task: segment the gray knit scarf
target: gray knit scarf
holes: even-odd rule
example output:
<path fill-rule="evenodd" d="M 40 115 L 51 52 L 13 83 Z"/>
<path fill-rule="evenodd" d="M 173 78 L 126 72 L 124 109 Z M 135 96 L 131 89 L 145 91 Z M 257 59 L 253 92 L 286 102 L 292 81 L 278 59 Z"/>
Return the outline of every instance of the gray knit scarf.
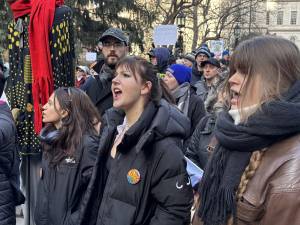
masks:
<path fill-rule="evenodd" d="M 190 99 L 190 85 L 187 81 L 179 86 L 173 91 L 172 92 L 173 97 L 175 98 L 177 103 L 177 107 L 183 114 L 187 116 L 188 114 L 189 105 Z"/>

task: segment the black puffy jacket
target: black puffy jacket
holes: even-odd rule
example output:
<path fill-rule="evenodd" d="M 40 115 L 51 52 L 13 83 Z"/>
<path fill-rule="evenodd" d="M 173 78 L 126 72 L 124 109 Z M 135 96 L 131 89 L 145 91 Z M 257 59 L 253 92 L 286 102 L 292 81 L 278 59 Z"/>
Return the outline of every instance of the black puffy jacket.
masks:
<path fill-rule="evenodd" d="M 106 110 L 112 107 L 113 103 L 113 99 L 111 90 L 111 86 L 113 77 L 113 72 L 108 66 L 104 64 L 98 76 L 91 76 L 86 80 L 84 85 L 79 88 L 85 91 L 92 101 L 97 108 L 100 115 L 103 115 Z"/>
<path fill-rule="evenodd" d="M 19 158 L 17 150 L 16 141 L 16 130 L 12 116 L 9 108 L 7 104 L 0 101 L 0 225 L 14 225 L 16 222 L 15 210 L 15 206 L 20 204 L 24 202 L 24 197 L 21 193 L 19 187 Z"/>
<path fill-rule="evenodd" d="M 188 147 L 185 153 L 185 155 L 201 168 L 204 169 L 208 160 L 210 154 L 211 149 L 209 149 L 209 145 L 211 144 L 213 136 L 213 133 L 215 125 L 216 119 L 215 115 L 211 114 L 208 114 L 208 115 L 202 118 L 198 124 L 195 130 L 190 139 Z"/>
<path fill-rule="evenodd" d="M 102 225 L 132 225 L 137 224 L 158 225 L 180 225 L 189 224 L 190 218 L 190 211 L 193 199 L 192 188 L 186 170 L 186 163 L 183 156 L 181 146 L 181 141 L 189 131 L 189 122 L 187 118 L 178 111 L 178 109 L 162 100 L 160 105 L 156 106 L 150 101 L 139 119 L 125 134 L 122 141 L 117 148 L 117 154 L 111 165 L 109 173 L 107 170 L 106 164 L 116 133 L 116 126 L 123 122 L 123 117 L 120 118 L 116 111 L 112 109 L 106 112 L 105 117 L 106 126 L 104 126 L 100 142 L 99 156 L 97 160 L 92 179 L 87 191 L 87 197 L 83 202 L 81 224 L 84 225 L 93 224 Z M 128 179 L 128 172 L 134 169 L 140 172 L 140 178 L 137 184 L 132 184 Z"/>
<path fill-rule="evenodd" d="M 36 225 L 77 225 L 79 216 L 79 207 L 91 177 L 94 163 L 96 159 L 99 138 L 96 136 L 84 135 L 82 147 L 76 152 L 74 158 L 67 158 L 64 160 L 56 167 L 50 166 L 48 161 L 44 156 L 42 162 L 42 169 L 40 175 L 40 179 L 38 187 L 35 215 L 35 221 Z"/>

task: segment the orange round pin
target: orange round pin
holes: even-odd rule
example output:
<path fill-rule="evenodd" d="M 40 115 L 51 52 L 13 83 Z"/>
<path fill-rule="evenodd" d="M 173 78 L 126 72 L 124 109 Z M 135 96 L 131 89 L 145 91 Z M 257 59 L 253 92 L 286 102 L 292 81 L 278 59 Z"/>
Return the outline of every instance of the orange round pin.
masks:
<path fill-rule="evenodd" d="M 127 175 L 127 179 L 130 184 L 136 184 L 140 181 L 141 177 L 139 171 L 136 169 L 132 169 L 128 171 Z"/>

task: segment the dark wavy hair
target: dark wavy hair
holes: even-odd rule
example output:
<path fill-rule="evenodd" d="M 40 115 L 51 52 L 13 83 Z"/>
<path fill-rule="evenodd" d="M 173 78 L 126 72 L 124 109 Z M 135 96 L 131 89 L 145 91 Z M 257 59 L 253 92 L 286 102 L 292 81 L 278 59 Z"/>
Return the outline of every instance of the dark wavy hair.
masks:
<path fill-rule="evenodd" d="M 133 74 L 136 80 L 137 79 L 137 75 L 140 75 L 141 79 L 145 82 L 150 81 L 152 84 L 152 86 L 150 94 L 150 100 L 154 102 L 157 106 L 162 97 L 163 98 L 174 105 L 175 101 L 166 85 L 162 81 L 158 74 L 156 73 L 153 65 L 145 59 L 141 57 L 137 56 L 127 56 L 123 58 L 117 63 L 116 68 L 123 66 L 133 73 Z"/>
<path fill-rule="evenodd" d="M 95 127 L 100 121 L 100 116 L 96 108 L 89 98 L 86 93 L 81 90 L 77 88 L 70 87 L 68 88 L 58 88 L 54 93 L 54 108 L 57 100 L 61 109 L 68 112 L 67 116 L 61 119 L 61 127 L 57 130 L 52 123 L 47 124 L 43 131 L 47 137 L 52 132 L 56 133 L 52 137 L 51 143 L 41 140 L 46 157 L 49 158 L 50 165 L 54 166 L 59 164 L 64 158 L 69 157 L 76 157 L 76 150 L 80 147 L 82 143 L 83 135 L 88 134 L 93 135 L 97 135 L 98 133 Z M 57 112 L 60 110 L 55 108 Z"/>

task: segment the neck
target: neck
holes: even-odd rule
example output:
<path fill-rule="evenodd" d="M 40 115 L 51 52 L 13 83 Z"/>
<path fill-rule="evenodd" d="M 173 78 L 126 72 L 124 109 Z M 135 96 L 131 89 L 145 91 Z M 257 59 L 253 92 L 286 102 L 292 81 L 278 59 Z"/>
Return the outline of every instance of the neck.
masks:
<path fill-rule="evenodd" d="M 202 71 L 203 70 L 200 63 L 200 65 L 197 64 L 197 67 L 198 71 Z"/>
<path fill-rule="evenodd" d="M 125 111 L 127 122 L 128 126 L 130 127 L 137 122 L 144 110 L 146 104 L 142 100 L 137 101 L 133 106 L 126 110 Z"/>
<path fill-rule="evenodd" d="M 216 77 L 214 77 L 210 79 L 205 79 L 206 81 L 207 86 L 209 86 L 209 87 L 213 85 L 215 81 Z"/>

